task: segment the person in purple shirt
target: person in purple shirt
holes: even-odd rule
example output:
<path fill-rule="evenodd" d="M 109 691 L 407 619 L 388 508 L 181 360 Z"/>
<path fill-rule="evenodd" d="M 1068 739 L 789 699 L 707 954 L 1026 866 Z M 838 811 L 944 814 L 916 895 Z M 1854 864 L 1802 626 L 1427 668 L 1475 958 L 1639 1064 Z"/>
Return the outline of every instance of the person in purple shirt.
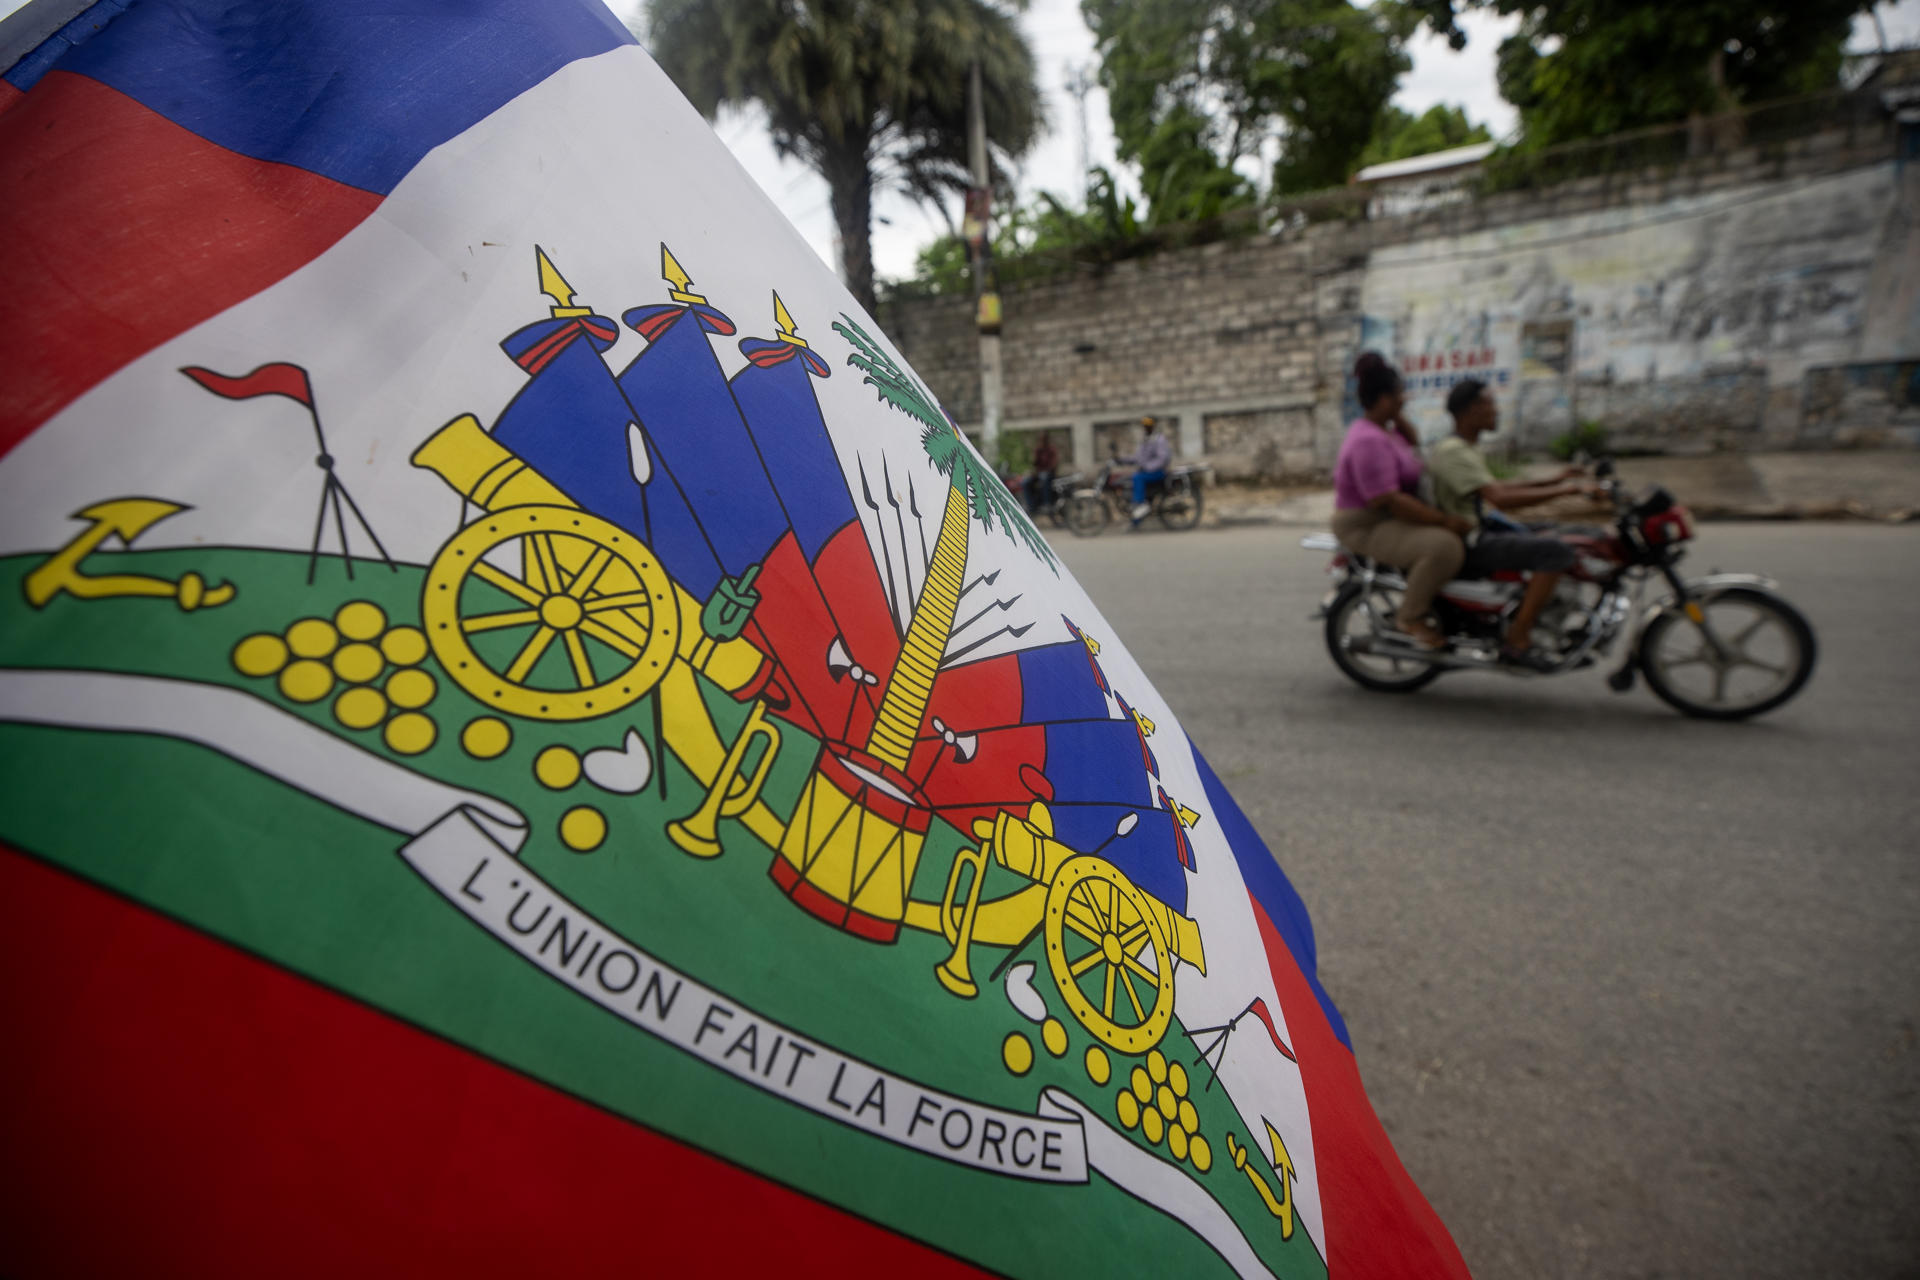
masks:
<path fill-rule="evenodd" d="M 1163 480 L 1172 458 L 1172 447 L 1167 437 L 1160 432 L 1157 420 L 1151 416 L 1141 418 L 1143 438 L 1136 455 L 1126 460 L 1137 466 L 1132 478 L 1132 495 L 1131 524 L 1136 529 L 1151 509 L 1147 499 L 1149 487 Z"/>
<path fill-rule="evenodd" d="M 1427 618 L 1437 591 L 1460 570 L 1465 554 L 1464 537 L 1472 530 L 1469 522 L 1423 502 L 1416 495 L 1424 464 L 1416 448 L 1417 436 L 1402 417 L 1403 385 L 1400 374 L 1375 351 L 1362 352 L 1354 370 L 1363 416 L 1351 422 L 1336 461 L 1333 533 L 1348 550 L 1404 570 L 1408 583 L 1394 623 L 1424 648 L 1443 649 L 1446 640 Z"/>

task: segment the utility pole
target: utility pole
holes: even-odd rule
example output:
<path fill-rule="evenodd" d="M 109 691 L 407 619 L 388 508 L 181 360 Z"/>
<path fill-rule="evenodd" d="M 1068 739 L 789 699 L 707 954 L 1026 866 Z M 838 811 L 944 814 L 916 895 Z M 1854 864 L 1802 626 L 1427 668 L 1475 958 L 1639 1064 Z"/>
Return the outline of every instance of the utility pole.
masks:
<path fill-rule="evenodd" d="M 991 257 L 991 193 L 981 73 L 977 60 L 969 70 L 968 129 L 972 189 L 968 192 L 964 229 L 973 266 L 976 307 L 976 325 L 979 332 L 982 422 L 980 451 L 990 465 L 998 466 L 1003 393 L 1000 348 L 1001 303 L 994 278 Z"/>
<path fill-rule="evenodd" d="M 1068 67 L 1064 88 L 1076 101 L 1078 132 L 1078 165 L 1082 181 L 1082 210 L 1086 208 L 1091 193 L 1089 134 L 1086 99 L 1096 82 L 1090 66 L 1084 65 L 1077 67 Z"/>

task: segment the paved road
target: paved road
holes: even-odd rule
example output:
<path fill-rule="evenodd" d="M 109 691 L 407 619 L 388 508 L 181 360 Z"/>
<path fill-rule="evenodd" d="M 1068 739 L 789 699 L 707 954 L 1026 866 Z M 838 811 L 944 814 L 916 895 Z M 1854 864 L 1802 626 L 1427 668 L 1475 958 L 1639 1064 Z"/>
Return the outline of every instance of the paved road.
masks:
<path fill-rule="evenodd" d="M 1366 693 L 1337 674 L 1307 616 L 1323 588 L 1322 557 L 1298 550 L 1298 528 L 1060 538 L 1055 543 L 1260 829 L 1314 914 L 1324 982 L 1348 1019 L 1362 1072 L 1388 1131 L 1480 1278 L 1920 1276 L 1920 607 L 1920 530 L 1842 525 L 1708 525 L 1689 567 L 1766 570 L 1814 622 L 1824 650 L 1813 682 L 1797 701 L 1756 722 L 1730 726 L 1686 721 L 1644 691 L 1615 696 L 1595 672 L 1542 682 L 1475 674 L 1450 677 L 1410 697 Z"/>

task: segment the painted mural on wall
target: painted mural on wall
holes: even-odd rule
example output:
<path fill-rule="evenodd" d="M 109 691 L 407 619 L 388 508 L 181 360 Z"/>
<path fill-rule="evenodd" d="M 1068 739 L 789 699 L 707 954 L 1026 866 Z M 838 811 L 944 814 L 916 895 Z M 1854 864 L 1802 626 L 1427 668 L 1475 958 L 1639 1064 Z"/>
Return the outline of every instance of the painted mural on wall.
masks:
<path fill-rule="evenodd" d="M 1382 248 L 1372 253 L 1362 291 L 1366 342 L 1397 354 L 1424 433 L 1465 354 L 1490 351 L 1494 386 L 1515 385 L 1515 405 L 1560 406 L 1582 386 L 1676 387 L 1706 379 L 1709 397 L 1696 411 L 1712 413 L 1712 387 L 1745 375 L 1772 386 L 1797 386 L 1809 366 L 1851 360 L 1874 330 L 1900 319 L 1869 314 L 1868 292 L 1900 227 L 1894 166 L 1886 165 L 1779 184 L 1740 187 L 1643 206 L 1629 206 Z"/>

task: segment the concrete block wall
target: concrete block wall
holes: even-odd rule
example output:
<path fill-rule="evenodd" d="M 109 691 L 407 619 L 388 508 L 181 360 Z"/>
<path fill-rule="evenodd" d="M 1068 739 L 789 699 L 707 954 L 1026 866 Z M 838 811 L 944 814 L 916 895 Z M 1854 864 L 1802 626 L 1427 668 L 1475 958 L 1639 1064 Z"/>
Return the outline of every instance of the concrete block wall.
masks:
<path fill-rule="evenodd" d="M 1326 477 L 1353 409 L 1347 372 L 1363 341 L 1415 352 L 1429 330 L 1489 317 L 1515 334 L 1534 319 L 1572 323 L 1574 356 L 1558 371 L 1520 365 L 1509 385 L 1518 446 L 1535 450 L 1578 421 L 1599 420 L 1622 447 L 1682 451 L 1904 441 L 1915 408 L 1844 373 L 1862 360 L 1879 365 L 1920 359 L 1920 227 L 1914 208 L 1920 181 L 1894 163 L 1897 135 L 1892 125 L 1839 129 L 1782 144 L 1746 146 L 1666 169 L 1587 177 L 1538 191 L 1513 191 L 1382 221 L 1299 223 L 1272 235 L 1164 253 L 1007 289 L 1002 339 L 1006 430 L 1053 430 L 1063 456 L 1082 468 L 1134 447 L 1141 413 L 1166 421 L 1182 459 L 1211 461 L 1220 477 L 1282 482 Z M 978 351 L 970 297 L 894 302 L 882 308 L 881 323 L 959 423 L 979 422 Z"/>

